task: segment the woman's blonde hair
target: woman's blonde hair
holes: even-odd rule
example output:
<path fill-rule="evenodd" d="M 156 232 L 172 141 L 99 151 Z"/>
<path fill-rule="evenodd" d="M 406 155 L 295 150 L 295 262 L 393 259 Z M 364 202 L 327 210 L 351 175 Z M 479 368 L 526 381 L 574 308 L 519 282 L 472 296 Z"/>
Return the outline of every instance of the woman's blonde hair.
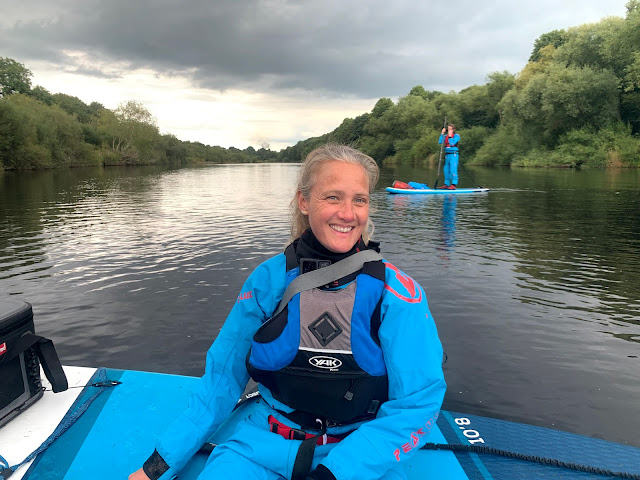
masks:
<path fill-rule="evenodd" d="M 369 182 L 369 194 L 373 193 L 379 177 L 379 169 L 376 163 L 372 158 L 349 146 L 337 144 L 326 144 L 311 151 L 304 161 L 298 174 L 297 187 L 290 205 L 292 217 L 291 230 L 292 240 L 297 238 L 310 226 L 308 216 L 301 213 L 298 203 L 298 191 L 302 194 L 305 199 L 309 200 L 311 189 L 317 180 L 319 171 L 326 162 L 333 161 L 338 161 L 350 164 L 360 165 L 365 169 Z M 373 236 L 374 226 L 372 221 L 369 217 L 362 236 L 366 245 Z"/>

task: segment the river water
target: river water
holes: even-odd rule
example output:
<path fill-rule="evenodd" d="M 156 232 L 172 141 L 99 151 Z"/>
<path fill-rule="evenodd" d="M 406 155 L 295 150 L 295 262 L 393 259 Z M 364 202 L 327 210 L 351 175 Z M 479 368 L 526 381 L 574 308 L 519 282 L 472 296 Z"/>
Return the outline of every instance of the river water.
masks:
<path fill-rule="evenodd" d="M 448 387 L 444 408 L 555 428 L 640 446 L 640 170 L 467 169 L 461 172 L 461 186 L 483 185 L 493 189 L 485 195 L 395 196 L 383 191 L 394 179 L 434 182 L 437 173 L 432 169 L 405 167 L 383 170 L 380 184 L 374 195 L 376 234 L 386 258 L 417 280 L 425 288 L 448 360 L 444 366 Z M 176 169 L 152 167 L 88 169 L 0 174 L 0 296 L 13 296 L 33 304 L 38 332 L 53 339 L 64 364 L 114 367 L 201 376 L 206 350 L 218 332 L 246 277 L 259 263 L 282 250 L 288 239 L 288 206 L 299 165 L 286 164 L 204 166 Z"/>

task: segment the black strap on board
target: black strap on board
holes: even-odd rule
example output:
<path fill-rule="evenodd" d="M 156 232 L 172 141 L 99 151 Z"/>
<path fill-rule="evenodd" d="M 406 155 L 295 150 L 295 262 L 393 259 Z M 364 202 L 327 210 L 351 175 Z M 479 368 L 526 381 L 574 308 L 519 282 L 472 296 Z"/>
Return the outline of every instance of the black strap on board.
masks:
<path fill-rule="evenodd" d="M 67 390 L 68 386 L 67 379 L 59 359 L 52 341 L 44 337 L 33 334 L 26 334 L 19 338 L 12 346 L 10 350 L 7 354 L 7 360 L 13 359 L 30 348 L 34 347 L 41 364 L 44 372 L 51 385 L 54 393 L 58 393 Z"/>

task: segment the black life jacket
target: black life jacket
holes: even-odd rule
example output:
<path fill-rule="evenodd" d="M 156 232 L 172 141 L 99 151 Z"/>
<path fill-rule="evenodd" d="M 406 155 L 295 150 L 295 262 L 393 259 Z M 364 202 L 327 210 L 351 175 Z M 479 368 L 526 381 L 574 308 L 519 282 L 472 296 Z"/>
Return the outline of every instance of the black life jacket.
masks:
<path fill-rule="evenodd" d="M 385 284 L 385 266 L 382 261 L 366 262 L 353 282 L 339 289 L 316 288 L 296 294 L 281 312 L 264 323 L 254 336 L 247 360 L 247 369 L 253 379 L 268 388 L 275 399 L 303 414 L 328 421 L 334 424 L 346 424 L 374 417 L 381 403 L 388 399 L 388 377 L 378 337 L 380 321 L 380 307 Z M 299 275 L 300 267 L 294 243 L 285 250 L 287 266 L 286 286 Z"/>

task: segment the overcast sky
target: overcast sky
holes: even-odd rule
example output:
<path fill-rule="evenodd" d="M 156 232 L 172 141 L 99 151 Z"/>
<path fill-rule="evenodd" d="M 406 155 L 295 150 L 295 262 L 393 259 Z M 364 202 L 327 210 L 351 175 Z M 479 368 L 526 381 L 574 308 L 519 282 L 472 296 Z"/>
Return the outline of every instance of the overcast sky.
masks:
<path fill-rule="evenodd" d="M 497 71 L 519 72 L 526 63 L 536 38 L 549 31 L 594 22 L 608 16 L 625 17 L 625 0 L 536 1 L 527 2 L 496 0 L 489 2 L 474 1 L 340 0 L 313 1 L 299 0 L 24 0 L 4 5 L 0 17 L 0 56 L 15 59 L 34 72 L 33 85 L 76 96 L 88 103 L 96 100 L 110 109 L 127 100 L 141 101 L 157 118 L 161 133 L 172 133 L 181 139 L 241 148 L 268 144 L 274 151 L 332 130 L 344 119 L 370 111 L 379 98 L 404 96 L 417 84 L 428 90 L 456 91 L 474 84 L 484 84 L 487 74 Z"/>

